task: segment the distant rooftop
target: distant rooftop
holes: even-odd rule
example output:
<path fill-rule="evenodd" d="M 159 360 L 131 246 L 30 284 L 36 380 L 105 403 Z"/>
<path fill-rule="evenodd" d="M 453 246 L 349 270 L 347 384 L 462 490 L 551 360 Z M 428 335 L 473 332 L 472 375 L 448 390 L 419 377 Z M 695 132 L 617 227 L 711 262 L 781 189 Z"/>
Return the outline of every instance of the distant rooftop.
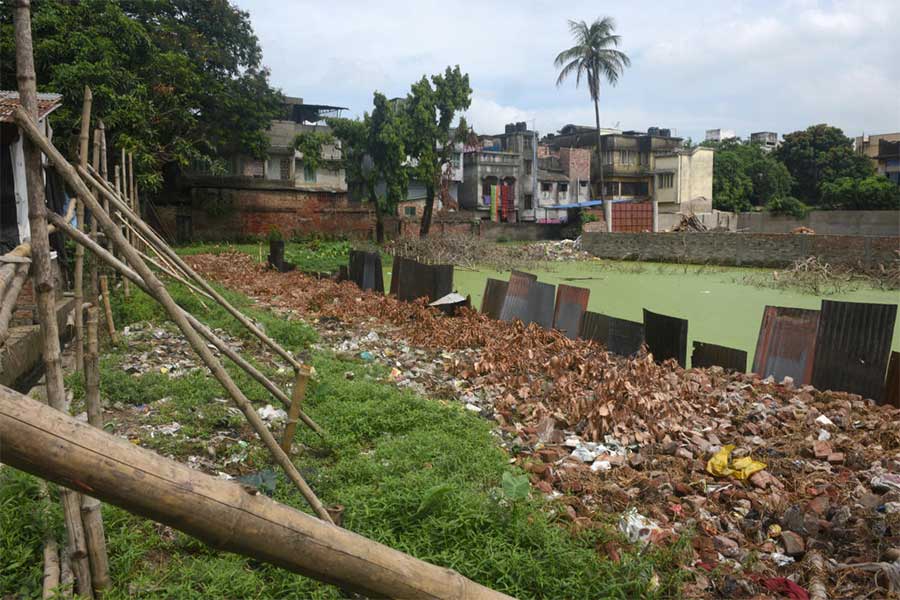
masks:
<path fill-rule="evenodd" d="M 13 117 L 16 107 L 21 105 L 18 91 L 14 91 L 0 90 L 0 122 L 15 122 Z M 62 95 L 55 93 L 38 93 L 38 118 L 42 119 L 62 105 Z"/>

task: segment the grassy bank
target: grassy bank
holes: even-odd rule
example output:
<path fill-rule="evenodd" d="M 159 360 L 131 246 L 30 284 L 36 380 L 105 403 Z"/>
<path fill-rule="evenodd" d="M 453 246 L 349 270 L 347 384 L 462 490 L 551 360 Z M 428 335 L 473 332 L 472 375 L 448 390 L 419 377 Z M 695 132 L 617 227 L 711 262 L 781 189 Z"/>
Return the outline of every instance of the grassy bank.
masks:
<path fill-rule="evenodd" d="M 683 542 L 670 549 L 622 553 L 619 564 L 602 557 L 597 548 L 618 536 L 614 524 L 597 522 L 575 533 L 553 505 L 534 493 L 524 498 L 502 485 L 503 473 L 511 472 L 505 452 L 497 446 L 490 423 L 450 402 L 418 396 L 389 385 L 384 367 L 310 348 L 317 335 L 309 326 L 251 307 L 245 297 L 227 292 L 288 349 L 304 354 L 317 370 L 304 403 L 309 415 L 328 431 L 327 442 L 301 428 L 298 432 L 296 463 L 324 503 L 345 505 L 344 527 L 428 561 L 454 569 L 483 584 L 522 598 L 658 598 L 678 596 Z M 217 463 L 234 476 L 270 471 L 273 465 L 261 445 L 222 399 L 225 392 L 200 369 L 176 378 L 157 371 L 129 375 L 121 366 L 155 347 L 152 340 L 104 350 L 102 362 L 102 387 L 109 429 L 184 462 L 207 455 L 213 443 Z M 337 589 L 250 559 L 214 551 L 187 536 L 109 506 L 103 506 L 114 587 L 105 598 L 341 598 Z M 36 479 L 2 466 L 0 482 L 0 595 L 31 597 L 39 594 L 41 577 L 41 542 L 47 529 L 62 539 L 62 515 L 56 498 L 47 505 L 40 497 Z M 275 379 L 284 382 L 286 377 L 224 312 L 216 307 L 204 312 L 195 298 L 178 286 L 173 288 L 177 301 L 208 323 L 247 340 L 242 354 Z M 157 327 L 168 327 L 158 306 L 139 293 L 127 302 L 116 294 L 114 303 L 118 326 L 147 320 Z M 278 501 L 307 510 L 298 494 L 279 473 L 273 495 Z M 271 401 L 261 387 L 231 368 L 241 387 L 258 407 Z M 80 412 L 83 387 L 77 377 L 68 378 L 75 395 L 73 412 Z M 175 422 L 182 426 L 176 435 L 158 435 L 157 427 Z"/>

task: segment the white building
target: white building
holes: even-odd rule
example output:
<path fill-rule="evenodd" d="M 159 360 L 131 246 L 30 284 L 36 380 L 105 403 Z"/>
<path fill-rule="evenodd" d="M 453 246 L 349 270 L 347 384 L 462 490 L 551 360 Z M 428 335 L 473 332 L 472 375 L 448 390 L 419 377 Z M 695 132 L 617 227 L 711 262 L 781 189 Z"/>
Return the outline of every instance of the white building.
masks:
<path fill-rule="evenodd" d="M 737 137 L 734 130 L 726 129 L 708 129 L 705 134 L 705 141 L 720 142 L 729 139 L 733 139 Z"/>

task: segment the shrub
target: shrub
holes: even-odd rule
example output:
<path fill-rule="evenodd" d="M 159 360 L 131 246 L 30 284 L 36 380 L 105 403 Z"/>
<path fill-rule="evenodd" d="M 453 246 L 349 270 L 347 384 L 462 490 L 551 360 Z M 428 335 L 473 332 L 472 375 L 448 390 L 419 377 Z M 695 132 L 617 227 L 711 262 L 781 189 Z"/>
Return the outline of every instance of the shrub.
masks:
<path fill-rule="evenodd" d="M 804 218 L 810 210 L 810 207 L 798 199 L 790 196 L 772 198 L 766 206 L 770 213 L 778 215 L 788 215 L 797 218 Z"/>

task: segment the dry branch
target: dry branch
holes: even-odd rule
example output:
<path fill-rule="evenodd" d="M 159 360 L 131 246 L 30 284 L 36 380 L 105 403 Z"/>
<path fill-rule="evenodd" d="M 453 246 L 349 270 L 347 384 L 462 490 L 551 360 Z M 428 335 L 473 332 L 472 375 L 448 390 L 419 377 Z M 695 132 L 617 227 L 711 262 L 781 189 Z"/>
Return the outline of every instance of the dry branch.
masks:
<path fill-rule="evenodd" d="M 3 461 L 9 465 L 67 486 L 88 488 L 100 499 L 136 514 L 151 518 L 194 536 L 216 548 L 234 552 L 374 597 L 481 600 L 510 598 L 475 583 L 453 571 L 430 564 L 276 502 L 261 494 L 249 494 L 241 485 L 212 477 L 101 431 L 6 388 L 0 386 L 0 436 L 4 440 Z"/>

